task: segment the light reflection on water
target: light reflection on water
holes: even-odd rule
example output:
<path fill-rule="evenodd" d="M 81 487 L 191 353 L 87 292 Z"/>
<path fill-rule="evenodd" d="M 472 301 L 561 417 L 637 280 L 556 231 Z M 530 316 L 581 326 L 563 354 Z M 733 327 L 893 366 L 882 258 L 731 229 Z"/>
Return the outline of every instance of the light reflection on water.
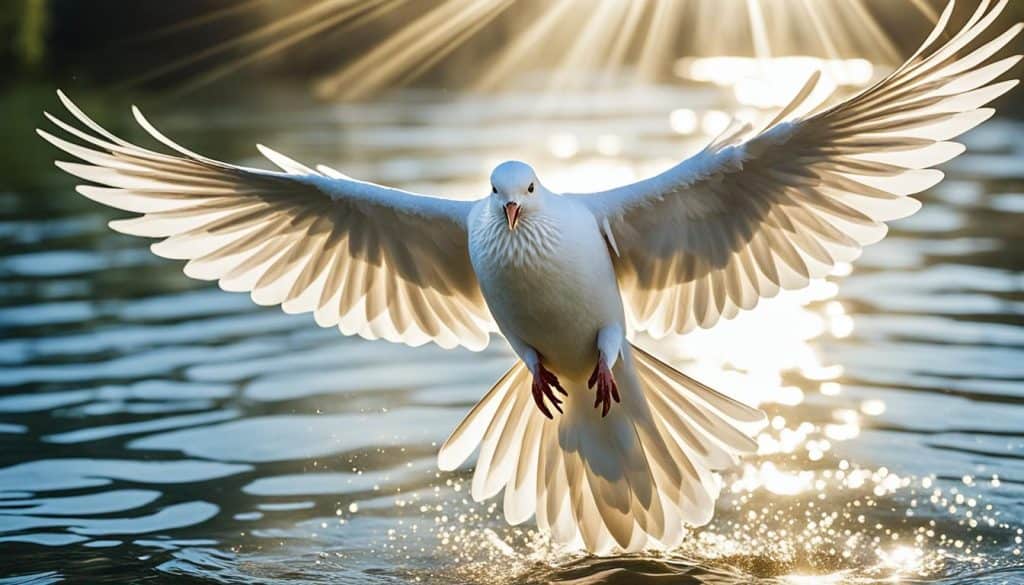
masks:
<path fill-rule="evenodd" d="M 512 358 L 501 342 L 481 354 L 365 342 L 314 327 L 311 319 L 253 306 L 247 298 L 184 279 L 175 263 L 153 259 L 142 242 L 106 232 L 103 212 L 63 188 L 1 195 L 0 365 L 0 539 L 6 572 L 28 583 L 151 574 L 220 582 L 743 583 L 861 583 L 892 580 L 995 583 L 1022 577 L 1024 357 L 1020 182 L 992 160 L 1024 163 L 1021 124 L 998 119 L 967 139 L 974 149 L 951 169 L 951 178 L 928 194 L 922 214 L 896 224 L 891 237 L 804 291 L 785 293 L 736 319 L 683 338 L 644 343 L 708 383 L 768 410 L 772 424 L 758 437 L 759 453 L 727 476 L 715 520 L 669 554 L 600 559 L 556 549 L 527 526 L 507 527 L 497 501 L 473 503 L 466 488 L 469 470 L 440 475 L 433 464 L 437 445 Z M 471 197 L 481 192 L 490 164 L 512 156 L 532 161 L 552 188 L 593 189 L 648 174 L 693 150 L 738 107 L 720 93 L 690 87 L 663 86 L 577 96 L 554 117 L 521 119 L 532 103 L 529 94 L 482 97 L 410 93 L 372 104 L 270 106 L 235 104 L 153 115 L 172 136 L 210 154 L 253 164 L 251 144 L 260 140 L 301 160 L 330 163 L 353 175 L 418 190 Z M 125 122 L 119 110 L 100 118 Z"/>

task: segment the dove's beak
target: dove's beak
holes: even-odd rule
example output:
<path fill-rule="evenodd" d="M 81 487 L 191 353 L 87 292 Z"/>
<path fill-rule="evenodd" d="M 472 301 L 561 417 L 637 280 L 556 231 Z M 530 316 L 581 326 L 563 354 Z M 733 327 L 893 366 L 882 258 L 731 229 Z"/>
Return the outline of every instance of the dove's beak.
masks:
<path fill-rule="evenodd" d="M 514 202 L 509 202 L 505 204 L 504 209 L 509 229 L 513 230 L 516 228 L 521 210 L 520 206 Z"/>

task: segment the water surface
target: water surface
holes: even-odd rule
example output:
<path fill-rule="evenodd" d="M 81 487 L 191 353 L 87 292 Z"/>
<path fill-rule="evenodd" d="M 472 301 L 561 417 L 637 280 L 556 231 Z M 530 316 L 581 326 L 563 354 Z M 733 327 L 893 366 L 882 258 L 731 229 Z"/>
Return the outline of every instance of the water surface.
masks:
<path fill-rule="evenodd" d="M 1024 124 L 998 118 L 966 137 L 971 152 L 947 166 L 948 180 L 925 194 L 919 215 L 896 223 L 887 239 L 806 291 L 785 294 L 715 329 L 650 345 L 691 374 L 768 410 L 772 424 L 759 438 L 760 451 L 724 478 L 716 519 L 672 553 L 600 559 L 554 548 L 529 525 L 508 528 L 500 514 L 500 499 L 476 504 L 468 497 L 469 468 L 443 475 L 433 464 L 438 444 L 513 359 L 501 339 L 481 354 L 362 341 L 316 327 L 310 315 L 290 316 L 180 275 L 180 263 L 153 257 L 145 241 L 111 233 L 104 224 L 118 215 L 72 193 L 69 181 L 47 164 L 29 169 L 32 185 L 0 191 L 0 575 L 0 583 L 141 581 L 251 583 L 867 583 L 890 579 L 919 583 L 1024 583 L 1024 175 Z M 434 194 L 471 198 L 486 195 L 489 168 L 506 158 L 532 161 L 550 187 L 579 190 L 627 181 L 694 151 L 736 108 L 725 95 L 703 88 L 667 85 L 567 95 L 560 111 L 534 115 L 531 92 L 487 97 L 425 92 L 397 94 L 371 104 L 325 105 L 288 93 L 164 103 L 148 110 L 153 120 L 184 144 L 219 158 L 261 166 L 252 144 L 260 141 L 309 163 L 328 163 L 354 176 Z M 71 95 L 131 139 L 127 110 L 109 95 Z M 41 120 L 35 109 L 10 115 Z"/>

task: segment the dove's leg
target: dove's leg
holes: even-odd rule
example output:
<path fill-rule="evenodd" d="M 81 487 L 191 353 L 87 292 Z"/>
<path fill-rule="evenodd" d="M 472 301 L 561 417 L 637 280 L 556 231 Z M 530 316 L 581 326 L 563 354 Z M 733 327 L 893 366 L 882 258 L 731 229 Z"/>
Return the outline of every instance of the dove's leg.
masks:
<path fill-rule="evenodd" d="M 615 380 L 611 370 L 620 356 L 623 339 L 622 327 L 616 324 L 604 328 L 600 330 L 597 341 L 598 349 L 598 361 L 588 381 L 588 388 L 596 387 L 594 407 L 602 406 L 602 417 L 606 416 L 610 409 L 612 400 L 620 403 L 620 398 Z"/>
<path fill-rule="evenodd" d="M 549 419 L 554 419 L 544 400 L 545 396 L 549 400 L 554 408 L 560 413 L 562 412 L 561 401 L 554 393 L 552 387 L 567 396 L 567 392 L 562 386 L 556 375 L 544 367 L 540 356 L 536 350 L 518 340 L 508 337 L 509 341 L 515 351 L 523 361 L 533 376 L 532 395 L 538 409 Z"/>

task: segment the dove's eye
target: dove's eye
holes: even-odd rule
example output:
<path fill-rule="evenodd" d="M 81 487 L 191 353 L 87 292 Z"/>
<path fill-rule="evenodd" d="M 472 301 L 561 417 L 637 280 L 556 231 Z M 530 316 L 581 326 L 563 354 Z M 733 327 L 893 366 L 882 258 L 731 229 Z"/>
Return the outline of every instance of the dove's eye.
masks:
<path fill-rule="evenodd" d="M 492 185 L 492 193 L 497 193 L 497 191 L 496 187 Z"/>
<path fill-rule="evenodd" d="M 533 193 L 534 191 L 534 183 L 531 182 L 528 187 L 528 189 L 527 189 L 529 193 Z"/>

